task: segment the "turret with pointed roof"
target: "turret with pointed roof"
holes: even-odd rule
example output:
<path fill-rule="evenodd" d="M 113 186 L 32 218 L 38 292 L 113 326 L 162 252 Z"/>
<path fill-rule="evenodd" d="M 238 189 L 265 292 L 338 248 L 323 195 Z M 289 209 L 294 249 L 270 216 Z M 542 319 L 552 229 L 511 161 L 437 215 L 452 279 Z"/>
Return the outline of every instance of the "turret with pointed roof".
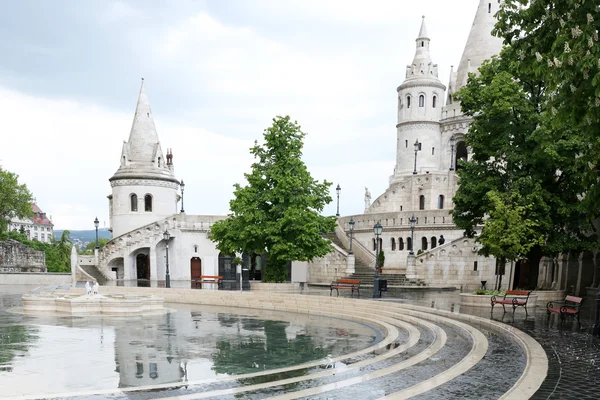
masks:
<path fill-rule="evenodd" d="M 123 142 L 120 166 L 114 175 L 109 179 L 112 189 L 112 193 L 109 197 L 110 225 L 114 238 L 139 227 L 165 218 L 175 213 L 177 208 L 179 182 L 175 177 L 172 159 L 172 152 L 169 148 L 166 157 L 163 153 L 144 86 L 143 80 L 128 141 Z"/>
<path fill-rule="evenodd" d="M 143 178 L 164 180 L 178 182 L 175 178 L 174 173 L 174 168 L 172 163 L 168 163 L 163 154 L 145 88 L 143 78 L 131 129 L 128 141 L 123 143 L 120 166 L 116 173 L 108 181 L 127 178 Z"/>

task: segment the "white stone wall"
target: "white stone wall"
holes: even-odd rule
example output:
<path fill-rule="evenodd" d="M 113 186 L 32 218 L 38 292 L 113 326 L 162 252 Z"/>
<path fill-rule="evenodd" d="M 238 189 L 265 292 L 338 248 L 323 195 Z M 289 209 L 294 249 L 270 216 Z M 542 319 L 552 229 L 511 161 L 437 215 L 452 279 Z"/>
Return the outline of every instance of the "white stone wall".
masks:
<path fill-rule="evenodd" d="M 308 278 L 310 283 L 330 283 L 335 280 L 340 278 L 344 278 L 348 276 L 346 273 L 347 267 L 347 260 L 348 254 L 334 244 L 331 252 L 328 255 L 308 263 Z"/>
<path fill-rule="evenodd" d="M 113 237 L 117 237 L 121 235 L 153 222 L 161 220 L 177 212 L 178 193 L 177 195 L 178 185 L 171 182 L 156 180 L 119 180 L 111 182 L 112 188 L 111 213 L 112 231 Z M 152 195 L 152 212 L 145 211 L 145 197 L 146 193 Z M 136 194 L 138 199 L 138 206 L 137 211 L 131 211 L 130 195 Z"/>

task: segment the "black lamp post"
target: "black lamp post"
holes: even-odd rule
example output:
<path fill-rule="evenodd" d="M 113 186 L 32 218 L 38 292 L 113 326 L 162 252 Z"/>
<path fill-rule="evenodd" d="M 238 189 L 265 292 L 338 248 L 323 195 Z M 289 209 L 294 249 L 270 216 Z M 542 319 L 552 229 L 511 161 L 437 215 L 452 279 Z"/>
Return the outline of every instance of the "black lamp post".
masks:
<path fill-rule="evenodd" d="M 414 250 L 413 252 L 414 244 L 414 231 L 416 220 L 415 216 L 413 215 L 409 220 L 411 231 L 411 240 L 409 252 L 409 255 L 414 255 Z"/>
<path fill-rule="evenodd" d="M 339 209 L 339 199 L 341 188 L 339 184 L 338 184 L 336 188 L 337 196 L 337 209 L 336 216 L 338 217 L 340 216 Z"/>
<path fill-rule="evenodd" d="M 414 144 L 414 151 L 415 155 L 414 166 L 413 175 L 416 175 L 417 173 L 417 151 L 418 153 L 420 143 L 418 141 L 418 139 L 417 139 Z"/>
<path fill-rule="evenodd" d="M 373 298 L 379 297 L 379 276 L 378 255 L 380 250 L 379 247 L 379 238 L 382 233 L 383 228 L 378 221 L 373 228 L 374 233 L 376 238 L 376 252 L 375 273 L 375 277 L 373 293 Z"/>
<path fill-rule="evenodd" d="M 183 179 L 182 179 L 180 184 L 181 192 L 181 202 L 182 200 L 181 207 L 181 213 L 184 213 L 184 189 L 185 185 Z"/>
<path fill-rule="evenodd" d="M 96 217 L 94 221 L 94 223 L 96 234 L 96 244 L 95 248 L 98 249 L 99 249 L 98 234 L 99 221 L 97 217 Z"/>
<path fill-rule="evenodd" d="M 450 169 L 448 170 L 453 171 L 454 169 L 454 154 L 455 140 L 456 140 L 454 136 L 453 135 L 450 139 L 451 149 L 451 158 Z"/>
<path fill-rule="evenodd" d="M 166 242 L 166 273 L 165 286 L 170 289 L 170 279 L 169 264 L 169 260 L 168 256 L 169 254 L 168 250 L 169 246 L 170 234 L 166 229 L 164 233 L 163 232 L 163 237 Z"/>
<path fill-rule="evenodd" d="M 352 216 L 349 222 L 350 234 L 349 253 L 349 254 L 353 254 L 352 250 L 353 232 L 355 222 L 353 219 L 353 217 Z"/>

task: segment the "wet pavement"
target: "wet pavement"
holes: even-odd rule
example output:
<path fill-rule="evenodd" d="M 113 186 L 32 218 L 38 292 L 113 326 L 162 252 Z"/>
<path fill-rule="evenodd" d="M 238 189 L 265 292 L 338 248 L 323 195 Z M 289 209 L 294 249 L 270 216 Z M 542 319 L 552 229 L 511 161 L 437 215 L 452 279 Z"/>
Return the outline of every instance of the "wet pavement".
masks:
<path fill-rule="evenodd" d="M 283 367 L 355 351 L 377 342 L 382 337 L 378 327 L 347 320 L 277 312 L 239 311 L 187 305 L 169 305 L 177 310 L 162 316 L 138 318 L 74 317 L 26 317 L 6 310 L 20 306 L 20 294 L 32 288 L 0 286 L 0 396 L 31 394 L 42 391 L 58 393 L 155 385 L 164 382 L 184 382 Z M 580 325 L 570 320 L 562 324 L 555 314 L 548 318 L 543 308 L 537 307 L 527 319 L 521 309 L 513 316 L 497 310 L 492 318 L 522 330 L 537 340 L 548 354 L 549 374 L 533 399 L 599 399 L 597 384 L 600 379 L 600 340 L 588 333 L 592 311 L 586 308 Z M 459 377 L 415 398 L 424 399 L 497 399 L 512 386 L 523 370 L 525 358 L 520 347 L 509 339 L 479 327 L 489 341 L 489 348 L 480 363 Z M 377 398 L 386 393 L 399 390 L 449 368 L 466 354 L 471 345 L 470 338 L 452 326 L 442 326 L 448 336 L 448 344 L 435 356 L 404 371 L 345 388 L 341 393 L 330 392 L 320 397 L 306 397 L 312 399 Z M 385 294 L 381 301 L 402 302 L 490 318 L 490 309 L 461 307 L 458 291 L 420 290 L 395 290 Z M 293 374 L 211 384 L 177 387 L 161 392 L 151 391 L 76 397 L 81 398 L 145 399 L 190 394 L 314 373 L 323 366 L 297 371 Z M 365 367 L 367 371 L 377 371 L 407 358 L 426 347 L 433 339 L 426 330 L 421 329 L 422 341 L 408 352 Z M 342 377 L 336 375 L 303 381 L 293 386 L 294 391 L 339 381 Z M 263 398 L 284 392 L 291 387 L 276 386 L 243 394 L 243 398 Z M 295 292 L 314 295 L 330 295 L 327 288 L 307 287 Z M 341 368 L 371 357 L 366 355 L 335 366 Z M 399 341 L 406 340 L 406 332 L 401 332 Z M 353 376 L 354 372 L 343 375 L 343 380 Z M 219 398 L 240 398 L 239 394 Z M 47 372 L 60 371 L 60 375 Z"/>

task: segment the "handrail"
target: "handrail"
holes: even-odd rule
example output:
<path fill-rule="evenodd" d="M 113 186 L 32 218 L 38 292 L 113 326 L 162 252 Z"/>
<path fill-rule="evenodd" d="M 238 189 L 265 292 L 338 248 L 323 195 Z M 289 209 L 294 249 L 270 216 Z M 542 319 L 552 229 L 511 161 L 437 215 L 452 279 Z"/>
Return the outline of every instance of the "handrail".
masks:
<path fill-rule="evenodd" d="M 369 250 L 361 243 L 357 240 L 353 239 L 353 252 L 356 258 L 368 266 L 374 269 L 375 259 L 375 255 Z M 349 239 L 344 230 L 338 221 L 335 228 L 335 233 L 337 237 L 342 243 L 346 248 L 349 248 Z"/>

